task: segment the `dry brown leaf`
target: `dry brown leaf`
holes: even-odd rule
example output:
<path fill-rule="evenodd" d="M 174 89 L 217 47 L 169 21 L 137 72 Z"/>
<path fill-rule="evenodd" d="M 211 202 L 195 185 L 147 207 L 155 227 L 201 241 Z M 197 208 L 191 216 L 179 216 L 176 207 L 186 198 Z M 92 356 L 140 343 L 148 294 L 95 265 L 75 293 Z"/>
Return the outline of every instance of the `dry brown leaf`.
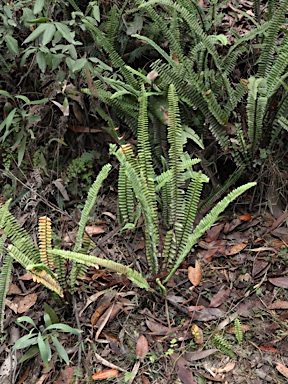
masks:
<path fill-rule="evenodd" d="M 19 289 L 18 285 L 12 283 L 9 285 L 9 289 L 7 293 L 7 297 L 8 295 L 17 294 L 21 294 L 22 292 L 20 288 Z"/>
<path fill-rule="evenodd" d="M 242 324 L 241 326 L 242 332 L 243 334 L 249 330 L 250 329 L 250 325 Z M 230 327 L 232 328 L 229 328 L 226 332 L 229 334 L 235 334 L 236 330 L 235 327 Z"/>
<path fill-rule="evenodd" d="M 85 231 L 91 236 L 99 235 L 100 234 L 105 233 L 106 231 L 103 227 L 95 225 L 93 226 L 87 226 L 85 227 Z"/>
<path fill-rule="evenodd" d="M 228 362 L 224 368 L 211 368 L 212 372 L 219 374 L 227 373 L 234 369 L 236 363 L 234 362 Z"/>
<path fill-rule="evenodd" d="M 230 289 L 224 290 L 225 289 L 221 290 L 213 296 L 209 305 L 209 307 L 213 307 L 214 308 L 219 306 L 225 302 L 228 298 L 229 297 L 231 292 Z"/>
<path fill-rule="evenodd" d="M 96 326 L 95 325 L 98 321 L 101 316 L 104 312 L 112 303 L 110 301 L 109 303 L 105 303 L 105 304 L 97 308 L 94 312 L 91 318 L 91 322 L 92 326 Z"/>
<path fill-rule="evenodd" d="M 225 315 L 225 312 L 217 308 L 204 308 L 204 309 L 198 312 L 193 312 L 190 316 L 194 319 L 192 320 L 203 321 L 207 321 L 219 319 Z"/>
<path fill-rule="evenodd" d="M 236 254 L 240 252 L 245 248 L 247 247 L 248 243 L 241 243 L 237 244 L 231 247 L 230 251 L 224 254 L 226 254 L 226 256 L 231 256 Z"/>
<path fill-rule="evenodd" d="M 78 367 L 69 367 L 69 366 L 67 367 L 61 371 L 57 380 L 54 384 L 69 384 L 71 383 L 74 376 L 75 369 Z"/>
<path fill-rule="evenodd" d="M 170 357 L 174 366 L 175 371 L 183 384 L 196 384 L 192 372 L 186 367 L 189 367 L 189 363 L 181 356 L 179 357 L 178 353 L 173 353 Z"/>
<path fill-rule="evenodd" d="M 288 288 L 288 277 L 279 277 L 277 278 L 268 278 L 269 282 L 278 287 L 284 288 Z"/>
<path fill-rule="evenodd" d="M 110 370 L 106 370 L 98 372 L 92 375 L 92 379 L 95 380 L 107 380 L 109 378 L 117 377 L 118 375 L 118 371 L 115 369 L 108 369 Z"/>
<path fill-rule="evenodd" d="M 202 329 L 195 324 L 192 324 L 191 328 L 191 332 L 193 336 L 194 341 L 195 343 L 200 345 L 204 344 L 204 340 L 203 333 Z"/>
<path fill-rule="evenodd" d="M 168 335 L 169 333 L 173 333 L 177 331 L 179 328 L 177 327 L 169 328 L 158 323 L 146 319 L 146 324 L 152 333 L 150 334 L 160 336 L 164 335 Z"/>
<path fill-rule="evenodd" d="M 145 336 L 143 335 L 142 335 L 138 338 L 136 348 L 136 355 L 138 359 L 142 362 L 149 350 L 148 342 Z"/>
<path fill-rule="evenodd" d="M 203 351 L 189 352 L 185 353 L 184 356 L 186 360 L 191 361 L 200 360 L 205 358 L 219 351 L 217 350 L 219 349 L 211 349 Z"/>
<path fill-rule="evenodd" d="M 142 384 L 151 384 L 151 383 L 147 377 L 142 374 L 141 376 Z"/>
<path fill-rule="evenodd" d="M 36 293 L 32 294 L 29 294 L 23 297 L 16 297 L 19 299 L 18 306 L 18 313 L 24 313 L 36 303 L 38 297 Z"/>
<path fill-rule="evenodd" d="M 224 223 L 221 223 L 213 226 L 208 230 L 207 231 L 207 235 L 205 239 L 206 242 L 209 243 L 218 239 L 219 235 L 221 232 L 224 226 Z"/>
<path fill-rule="evenodd" d="M 279 302 L 275 302 L 267 307 L 270 309 L 288 309 L 288 301 L 277 301 Z"/>
<path fill-rule="evenodd" d="M 276 366 L 276 368 L 284 377 L 288 378 L 288 367 L 287 367 L 282 364 L 278 362 L 275 362 Z"/>
<path fill-rule="evenodd" d="M 200 311 L 206 307 L 203 306 L 191 306 L 187 307 L 187 308 L 189 312 Z"/>
<path fill-rule="evenodd" d="M 202 279 L 202 271 L 201 266 L 198 260 L 196 260 L 195 264 L 195 268 L 194 268 L 190 266 L 188 268 L 188 277 L 193 286 L 198 286 L 200 283 Z"/>
<path fill-rule="evenodd" d="M 239 216 L 239 219 L 242 221 L 250 221 L 252 219 L 252 215 L 250 214 L 246 214 Z"/>

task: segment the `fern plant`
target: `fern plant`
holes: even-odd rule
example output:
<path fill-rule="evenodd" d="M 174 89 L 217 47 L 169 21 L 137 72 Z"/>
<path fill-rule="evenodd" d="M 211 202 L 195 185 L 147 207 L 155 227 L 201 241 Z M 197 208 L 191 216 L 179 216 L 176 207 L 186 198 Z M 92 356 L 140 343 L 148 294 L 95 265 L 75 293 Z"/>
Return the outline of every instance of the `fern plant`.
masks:
<path fill-rule="evenodd" d="M 236 357 L 235 353 L 232 350 L 230 343 L 221 335 L 216 335 L 214 339 L 214 343 L 217 348 L 223 353 L 228 356 L 232 359 L 235 359 Z"/>
<path fill-rule="evenodd" d="M 140 206 L 145 225 L 146 255 L 149 270 L 154 276 L 162 270 L 168 271 L 168 275 L 162 282 L 157 281 L 162 287 L 173 275 L 197 241 L 206 230 L 210 228 L 230 202 L 237 198 L 243 192 L 255 185 L 255 183 L 249 183 L 233 191 L 217 204 L 200 222 L 193 230 L 194 222 L 198 210 L 198 206 L 203 185 L 209 181 L 208 177 L 199 172 L 193 171 L 192 166 L 198 163 L 200 159 L 191 159 L 183 149 L 183 139 L 179 113 L 178 100 L 174 85 L 169 86 L 168 99 L 169 103 L 168 116 L 168 140 L 169 144 L 168 159 L 162 159 L 166 170 L 157 176 L 153 167 L 151 146 L 149 141 L 147 107 L 148 94 L 142 84 L 138 129 L 138 149 L 137 156 L 133 155 L 132 147 L 128 144 L 117 149 L 116 145 L 110 145 L 110 152 L 117 157 L 120 163 L 119 179 L 118 188 L 120 217 L 131 223 L 134 221 L 133 209 Z M 159 244 L 159 230 L 158 207 L 162 210 L 167 230 L 164 244 Z M 189 185 L 184 189 L 184 183 Z"/>
<path fill-rule="evenodd" d="M 182 120 L 191 121 L 191 107 L 197 111 L 195 131 L 206 139 L 208 133 L 203 128 L 205 122 L 225 155 L 230 157 L 236 166 L 228 181 L 212 192 L 205 205 L 214 201 L 241 177 L 246 169 L 257 178 L 257 160 L 260 156 L 259 147 L 271 150 L 276 146 L 280 133 L 283 129 L 283 119 L 287 119 L 287 47 L 288 41 L 287 34 L 283 33 L 283 25 L 288 6 L 288 0 L 270 1 L 265 17 L 266 21 L 260 24 L 256 11 L 254 18 L 241 10 L 237 10 L 253 23 L 250 31 L 242 36 L 232 31 L 235 42 L 230 44 L 225 35 L 214 35 L 213 25 L 218 25 L 221 18 L 221 10 L 225 2 L 214 3 L 204 12 L 196 2 L 183 0 L 152 0 L 144 2 L 139 0 L 137 4 L 144 15 L 148 14 L 162 34 L 164 41 L 169 41 L 168 47 L 164 50 L 161 45 L 148 36 L 137 34 L 132 35 L 142 44 L 149 45 L 161 56 L 151 64 L 151 68 L 158 74 L 157 85 L 162 92 L 168 88 L 170 83 L 174 85 L 180 100 Z M 249 62 L 253 72 L 243 69 L 238 63 L 243 60 Z M 227 127 L 232 121 L 236 131 L 232 136 Z M 159 13 L 159 4 L 162 12 L 166 10 L 166 17 Z M 235 77 L 236 69 L 243 78 Z M 259 42 L 257 51 L 253 48 L 255 43 Z M 238 118 L 241 112 L 242 119 Z"/>

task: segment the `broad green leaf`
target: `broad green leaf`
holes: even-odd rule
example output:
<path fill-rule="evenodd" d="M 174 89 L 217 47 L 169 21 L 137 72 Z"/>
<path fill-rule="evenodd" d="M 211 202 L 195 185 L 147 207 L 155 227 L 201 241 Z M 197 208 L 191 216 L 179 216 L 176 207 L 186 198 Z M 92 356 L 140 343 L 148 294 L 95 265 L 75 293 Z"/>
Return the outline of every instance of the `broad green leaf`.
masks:
<path fill-rule="evenodd" d="M 50 20 L 48 19 L 50 18 L 44 17 L 39 17 L 41 18 L 26 20 L 26 23 L 31 24 L 38 24 L 45 23 Z"/>
<path fill-rule="evenodd" d="M 21 164 L 26 150 L 26 144 L 27 136 L 24 136 L 23 140 L 21 142 L 20 147 L 18 151 L 18 166 L 19 168 Z"/>
<path fill-rule="evenodd" d="M 48 314 L 49 314 L 50 318 L 52 322 L 52 324 L 59 323 L 59 319 L 57 315 L 53 309 L 54 308 L 51 308 L 45 301 L 44 303 L 44 312 Z"/>
<path fill-rule="evenodd" d="M 67 353 L 65 349 L 61 344 L 56 337 L 52 335 L 51 338 L 54 345 L 55 346 L 59 356 L 60 356 L 61 359 L 65 361 L 68 366 L 69 364 L 69 358 Z"/>
<path fill-rule="evenodd" d="M 24 135 L 24 133 L 25 127 L 22 127 L 21 131 L 17 134 L 16 139 L 16 140 L 11 148 L 12 152 L 13 151 L 17 148 L 21 141 Z"/>
<path fill-rule="evenodd" d="M 100 13 L 99 6 L 97 5 L 93 5 L 93 7 L 92 12 L 93 16 L 97 22 L 100 22 Z"/>
<path fill-rule="evenodd" d="M 72 44 L 71 43 L 68 47 L 68 50 L 70 55 L 73 60 L 77 60 L 77 52 L 74 45 Z"/>
<path fill-rule="evenodd" d="M 36 0 L 34 5 L 33 12 L 35 15 L 41 12 L 42 11 L 45 4 L 45 0 Z"/>
<path fill-rule="evenodd" d="M 6 129 L 7 130 L 9 129 L 11 125 L 14 118 L 15 114 L 17 111 L 17 110 L 15 107 L 9 114 L 4 121 L 5 121 Z"/>
<path fill-rule="evenodd" d="M 30 104 L 30 100 L 28 99 L 29 98 L 23 95 L 16 95 L 15 98 L 23 100 L 25 103 L 25 105 L 29 105 Z"/>
<path fill-rule="evenodd" d="M 48 98 L 43 98 L 43 99 L 31 101 L 30 104 L 33 105 L 38 105 L 46 103 L 47 102 L 51 100 Z"/>
<path fill-rule="evenodd" d="M 39 353 L 39 349 L 38 345 L 34 345 L 36 346 L 33 346 L 23 355 L 19 361 L 19 363 L 21 363 L 35 356 Z"/>
<path fill-rule="evenodd" d="M 112 70 L 113 70 L 111 66 L 109 66 L 99 59 L 94 57 L 90 57 L 89 59 L 88 57 L 88 60 L 94 63 L 98 63 L 101 68 L 108 71 L 112 72 Z"/>
<path fill-rule="evenodd" d="M 13 15 L 11 10 L 11 6 L 9 5 L 4 5 L 4 6 L 3 8 L 6 15 L 9 19 L 12 19 Z"/>
<path fill-rule="evenodd" d="M 53 324 L 52 323 L 50 316 L 48 315 L 50 314 L 44 313 L 44 314 L 44 322 L 46 327 L 47 327 Z"/>
<path fill-rule="evenodd" d="M 88 60 L 80 58 L 82 59 L 77 59 L 74 64 L 72 68 L 73 73 L 80 70 L 84 67 L 87 62 L 87 61 Z"/>
<path fill-rule="evenodd" d="M 44 24 L 40 24 L 24 41 L 22 44 L 25 44 L 35 40 L 45 31 L 46 27 L 46 25 Z"/>
<path fill-rule="evenodd" d="M 71 327 L 65 324 L 61 323 L 57 324 L 53 324 L 44 329 L 46 330 L 45 331 L 53 329 L 56 329 L 63 332 L 66 332 L 74 334 L 78 336 L 82 331 Z"/>
<path fill-rule="evenodd" d="M 47 345 L 43 339 L 43 338 L 40 332 L 39 331 L 37 340 L 40 353 L 42 360 L 47 370 L 48 368 L 49 370 L 49 355 L 51 355 L 51 350 L 50 350 L 50 354 L 47 346 Z M 50 346 L 48 347 L 50 348 Z"/>
<path fill-rule="evenodd" d="M 4 90 L 0 90 L 0 94 L 10 98 L 12 98 L 11 94 L 8 92 Z"/>
<path fill-rule="evenodd" d="M 29 346 L 37 343 L 38 338 L 37 334 L 32 334 L 34 333 L 26 335 L 25 335 L 16 341 L 16 342 L 13 347 L 13 350 L 17 350 L 25 348 Z"/>
<path fill-rule="evenodd" d="M 46 56 L 43 52 L 39 51 L 38 51 L 36 55 L 36 60 L 39 67 L 42 73 L 45 73 L 46 68 L 47 64 L 46 60 Z"/>
<path fill-rule="evenodd" d="M 15 55 L 18 56 L 19 54 L 18 41 L 10 35 L 6 35 L 5 34 L 4 39 L 10 52 Z"/>
<path fill-rule="evenodd" d="M 49 43 L 52 39 L 56 31 L 56 28 L 54 24 L 52 23 L 47 23 L 49 24 L 45 24 L 46 28 L 43 34 L 42 41 L 42 43 L 44 46 Z"/>
<path fill-rule="evenodd" d="M 57 29 L 61 34 L 69 43 L 73 43 L 74 39 L 74 36 L 72 35 L 72 31 L 70 30 L 68 26 L 63 23 L 57 22 L 55 22 L 56 27 Z"/>

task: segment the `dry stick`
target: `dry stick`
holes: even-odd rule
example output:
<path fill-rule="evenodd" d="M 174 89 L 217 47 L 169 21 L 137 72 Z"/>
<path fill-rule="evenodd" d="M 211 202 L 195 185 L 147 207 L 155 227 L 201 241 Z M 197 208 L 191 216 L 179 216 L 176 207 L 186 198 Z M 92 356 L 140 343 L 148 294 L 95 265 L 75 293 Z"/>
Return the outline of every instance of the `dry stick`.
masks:
<path fill-rule="evenodd" d="M 77 304 L 76 299 L 74 294 L 72 297 L 74 314 L 75 316 L 77 327 L 80 331 L 81 327 L 78 310 L 77 308 Z M 82 340 L 82 335 L 80 332 L 78 335 L 78 340 L 79 344 L 78 349 L 78 365 L 77 363 L 78 372 L 80 372 L 82 359 L 81 356 L 82 348 L 81 344 Z M 79 376 L 77 375 L 75 379 L 75 384 L 78 384 L 79 382 Z"/>

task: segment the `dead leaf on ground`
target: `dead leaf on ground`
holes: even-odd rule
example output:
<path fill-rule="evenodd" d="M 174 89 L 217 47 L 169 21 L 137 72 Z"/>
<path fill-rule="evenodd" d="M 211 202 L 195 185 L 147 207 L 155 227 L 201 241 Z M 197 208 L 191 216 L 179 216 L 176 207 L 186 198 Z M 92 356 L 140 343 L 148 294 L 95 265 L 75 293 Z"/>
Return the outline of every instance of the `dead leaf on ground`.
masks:
<path fill-rule="evenodd" d="M 242 323 L 241 328 L 243 334 L 249 330 L 251 328 L 250 325 L 243 324 Z M 229 328 L 226 332 L 229 334 L 235 334 L 236 330 L 235 327 L 230 327 L 232 328 Z"/>
<path fill-rule="evenodd" d="M 136 348 L 136 355 L 138 359 L 142 362 L 149 350 L 148 342 L 145 336 L 143 335 L 142 335 L 138 338 Z"/>
<path fill-rule="evenodd" d="M 142 384 L 151 384 L 151 383 L 147 377 L 142 374 L 141 376 Z"/>
<path fill-rule="evenodd" d="M 276 366 L 276 368 L 284 377 L 288 378 L 288 367 L 287 367 L 284 365 L 278 362 L 275 362 Z"/>
<path fill-rule="evenodd" d="M 70 384 L 74 376 L 74 373 L 77 367 L 66 367 L 65 369 L 61 371 L 57 380 L 55 383 L 56 384 Z"/>
<path fill-rule="evenodd" d="M 114 369 L 108 369 L 110 370 L 106 370 L 98 372 L 92 375 L 92 379 L 95 380 L 106 380 L 110 378 L 117 377 L 118 375 L 118 371 Z"/>
<path fill-rule="evenodd" d="M 198 260 L 196 260 L 195 264 L 195 268 L 190 266 L 188 268 L 188 277 L 190 281 L 195 287 L 199 285 L 201 281 L 202 277 L 202 271 L 201 266 Z"/>
<path fill-rule="evenodd" d="M 242 221 L 250 221 L 252 219 L 252 215 L 250 214 L 244 214 L 240 216 L 239 215 L 239 219 Z"/>
<path fill-rule="evenodd" d="M 93 226 L 87 226 L 85 227 L 85 231 L 91 236 L 95 236 L 106 232 L 106 228 L 105 230 L 102 226 L 95 225 Z"/>
<path fill-rule="evenodd" d="M 211 229 L 207 230 L 207 237 L 206 235 L 205 240 L 208 244 L 209 243 L 218 239 L 219 235 L 221 232 L 224 226 L 224 223 L 219 223 L 221 224 L 213 225 Z"/>
<path fill-rule="evenodd" d="M 106 309 L 111 306 L 111 304 L 113 303 L 109 302 L 97 308 L 94 312 L 91 318 L 91 322 L 92 326 L 95 326 L 98 321 Z"/>
<path fill-rule="evenodd" d="M 184 354 L 184 358 L 189 361 L 194 361 L 203 359 L 217 352 L 219 350 L 217 349 L 208 349 L 210 350 L 201 351 L 191 352 L 187 352 Z"/>
<path fill-rule="evenodd" d="M 16 296 L 12 302 L 10 302 L 6 301 L 8 307 L 9 306 L 15 313 L 23 313 L 25 312 L 33 306 L 36 302 L 38 297 L 37 294 L 33 293 L 34 294 L 29 294 L 23 297 L 24 296 Z M 14 308 L 10 307 L 9 303 L 12 303 L 13 307 Z"/>
<path fill-rule="evenodd" d="M 146 324 L 148 328 L 149 328 L 151 332 L 150 334 L 153 335 L 161 336 L 176 332 L 179 328 L 177 327 L 170 328 L 162 325 L 162 324 L 151 321 L 147 319 L 146 320 Z"/>
<path fill-rule="evenodd" d="M 211 371 L 217 374 L 224 374 L 229 372 L 233 370 L 235 366 L 236 363 L 234 362 L 228 362 L 225 367 L 221 368 L 212 368 Z"/>
<path fill-rule="evenodd" d="M 277 301 L 279 302 L 275 302 L 267 307 L 270 309 L 288 309 L 288 302 L 286 301 Z"/>
<path fill-rule="evenodd" d="M 14 294 L 21 294 L 22 292 L 20 288 L 19 289 L 18 285 L 12 283 L 9 285 L 9 289 L 7 293 L 7 296 Z"/>
<path fill-rule="evenodd" d="M 245 248 L 247 247 L 248 243 L 240 243 L 235 245 L 230 248 L 230 251 L 225 253 L 226 256 L 232 256 L 240 252 Z"/>
<path fill-rule="evenodd" d="M 194 378 L 192 372 L 186 367 L 190 365 L 189 364 L 181 355 L 179 358 L 179 354 L 173 353 L 170 357 L 172 361 L 173 364 L 175 364 L 174 368 L 176 373 L 183 384 L 196 384 L 196 382 Z"/>
<path fill-rule="evenodd" d="M 204 308 L 204 309 L 198 312 L 193 312 L 190 316 L 193 320 L 202 321 L 207 321 L 219 319 L 225 315 L 225 312 L 217 308 Z"/>
<path fill-rule="evenodd" d="M 209 305 L 209 307 L 213 307 L 214 308 L 219 306 L 225 302 L 228 298 L 229 297 L 231 292 L 230 289 L 224 290 L 225 289 L 221 290 L 213 296 Z"/>
<path fill-rule="evenodd" d="M 268 279 L 270 283 L 278 287 L 284 288 L 288 288 L 288 277 L 280 277 L 276 278 L 270 278 Z"/>

